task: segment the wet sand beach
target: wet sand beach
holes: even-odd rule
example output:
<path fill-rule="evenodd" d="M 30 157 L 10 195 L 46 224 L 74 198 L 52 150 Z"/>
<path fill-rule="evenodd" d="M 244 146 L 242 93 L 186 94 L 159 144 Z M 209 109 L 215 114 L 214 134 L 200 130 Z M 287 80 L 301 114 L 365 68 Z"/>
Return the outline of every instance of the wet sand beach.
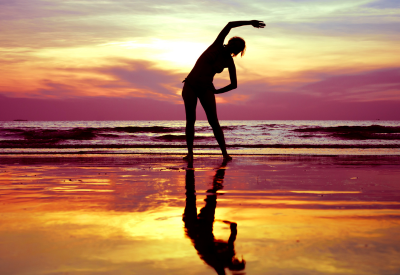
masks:
<path fill-rule="evenodd" d="M 234 156 L 234 161 L 224 164 L 220 157 L 209 155 L 197 156 L 192 167 L 183 161 L 180 155 L 0 155 L 0 274 L 317 274 L 400 274 L 400 156 Z"/>

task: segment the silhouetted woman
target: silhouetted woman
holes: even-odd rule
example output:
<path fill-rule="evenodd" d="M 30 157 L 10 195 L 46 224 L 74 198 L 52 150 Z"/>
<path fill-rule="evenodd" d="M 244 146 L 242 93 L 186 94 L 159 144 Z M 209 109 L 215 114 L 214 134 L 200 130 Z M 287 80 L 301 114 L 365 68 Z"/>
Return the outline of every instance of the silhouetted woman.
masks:
<path fill-rule="evenodd" d="M 192 70 L 184 81 L 185 83 L 183 88 L 182 95 L 184 101 L 186 114 L 186 138 L 188 150 L 188 155 L 183 158 L 191 162 L 193 158 L 194 126 L 196 119 L 196 112 L 197 100 L 198 98 L 206 113 L 208 121 L 212 128 L 216 139 L 222 152 L 224 159 L 229 160 L 232 158 L 227 153 L 223 131 L 219 124 L 216 108 L 215 94 L 225 93 L 237 87 L 236 68 L 232 57 L 237 56 L 240 52 L 242 57 L 246 49 L 245 41 L 239 37 L 232 37 L 226 46 L 223 43 L 226 37 L 232 28 L 247 25 L 251 25 L 256 28 L 262 28 L 266 25 L 261 21 L 253 20 L 251 21 L 239 21 L 229 22 L 220 33 L 212 45 L 208 47 L 206 51 L 200 56 Z M 221 73 L 224 69 L 228 67 L 231 83 L 225 87 L 216 90 L 213 84 L 213 79 L 216 73 Z"/>

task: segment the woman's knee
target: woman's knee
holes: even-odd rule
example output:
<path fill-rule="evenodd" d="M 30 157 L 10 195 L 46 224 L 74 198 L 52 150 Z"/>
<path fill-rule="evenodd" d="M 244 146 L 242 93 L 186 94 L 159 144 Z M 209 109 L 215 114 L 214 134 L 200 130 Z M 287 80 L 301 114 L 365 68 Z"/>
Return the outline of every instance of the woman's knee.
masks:
<path fill-rule="evenodd" d="M 218 118 L 214 118 L 214 117 L 212 118 L 208 118 L 208 121 L 210 125 L 213 129 L 217 129 L 220 128 L 220 124 L 219 123 Z"/>
<path fill-rule="evenodd" d="M 195 113 L 193 114 L 186 114 L 186 123 L 187 127 L 189 125 L 193 125 L 193 127 L 196 121 L 196 115 Z"/>

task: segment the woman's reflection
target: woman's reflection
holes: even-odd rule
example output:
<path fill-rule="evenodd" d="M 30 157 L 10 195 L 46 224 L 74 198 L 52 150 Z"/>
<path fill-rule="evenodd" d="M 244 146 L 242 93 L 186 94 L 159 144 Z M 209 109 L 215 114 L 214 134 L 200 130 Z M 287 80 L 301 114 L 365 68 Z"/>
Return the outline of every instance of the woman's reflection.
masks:
<path fill-rule="evenodd" d="M 183 215 L 183 219 L 185 226 L 185 233 L 191 240 L 201 259 L 207 264 L 216 270 L 217 274 L 225 274 L 226 267 L 233 271 L 239 271 L 245 269 L 245 261 L 235 257 L 234 243 L 237 233 L 237 223 L 226 221 L 223 222 L 230 225 L 230 236 L 228 241 L 219 240 L 215 239 L 213 232 L 213 224 L 215 220 L 215 212 L 217 201 L 217 191 L 223 189 L 223 181 L 225 173 L 226 162 L 223 162 L 218 169 L 213 179 L 212 189 L 207 190 L 208 195 L 205 200 L 206 204 L 197 216 L 195 188 L 195 179 L 193 166 L 189 164 L 186 174 L 186 205 Z"/>

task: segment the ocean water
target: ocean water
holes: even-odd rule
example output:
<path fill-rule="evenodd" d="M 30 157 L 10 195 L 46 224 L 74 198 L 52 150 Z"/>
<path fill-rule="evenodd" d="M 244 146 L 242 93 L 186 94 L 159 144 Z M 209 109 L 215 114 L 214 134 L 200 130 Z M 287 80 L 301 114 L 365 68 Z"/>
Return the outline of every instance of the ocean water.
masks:
<path fill-rule="evenodd" d="M 0 153 L 145 153 L 168 154 L 184 154 L 186 150 L 185 133 L 185 121 L 171 121 L 162 120 L 158 121 L 0 121 Z M 223 127 L 229 154 L 275 154 L 366 155 L 400 155 L 400 121 L 363 121 L 279 120 L 275 121 L 269 120 L 226 120 L 219 123 Z M 220 151 L 208 121 L 196 121 L 195 154 L 219 154 Z"/>

